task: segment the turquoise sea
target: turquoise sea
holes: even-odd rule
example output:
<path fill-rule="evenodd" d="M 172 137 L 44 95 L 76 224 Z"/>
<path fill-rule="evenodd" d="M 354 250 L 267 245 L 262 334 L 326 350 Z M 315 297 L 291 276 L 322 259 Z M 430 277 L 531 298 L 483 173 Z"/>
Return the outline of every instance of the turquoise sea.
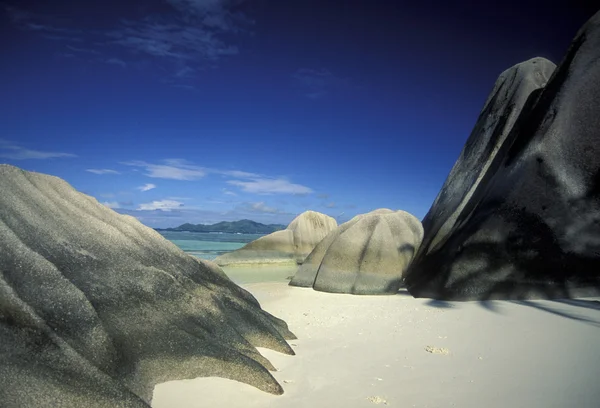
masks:
<path fill-rule="evenodd" d="M 259 234 L 204 233 L 186 232 L 175 232 L 159 231 L 159 233 L 189 254 L 203 259 L 212 260 L 220 255 L 240 248 L 246 244 L 264 235 Z M 297 270 L 297 266 L 281 266 L 240 267 L 222 267 L 223 271 L 227 274 L 232 281 L 239 285 L 243 285 L 268 282 L 282 282 L 287 283 Z"/>
<path fill-rule="evenodd" d="M 242 247 L 246 244 L 264 235 L 258 234 L 242 234 L 220 233 L 208 233 L 159 231 L 159 233 L 189 254 L 203 259 L 212 260 L 225 253 L 233 251 Z"/>

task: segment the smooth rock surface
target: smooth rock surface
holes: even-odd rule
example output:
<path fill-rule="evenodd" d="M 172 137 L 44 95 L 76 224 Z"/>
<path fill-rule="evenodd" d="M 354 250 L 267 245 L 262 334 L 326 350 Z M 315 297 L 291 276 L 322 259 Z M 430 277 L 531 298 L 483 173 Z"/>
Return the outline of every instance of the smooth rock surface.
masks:
<path fill-rule="evenodd" d="M 360 215 L 341 225 L 318 244 L 292 279 L 290 285 L 295 286 L 312 287 L 316 290 L 328 292 L 356 294 L 393 294 L 397 292 L 401 284 L 402 277 L 418 248 L 423 237 L 423 229 L 419 220 L 405 211 L 394 211 L 387 209 L 380 209 Z"/>
<path fill-rule="evenodd" d="M 539 95 L 539 91 L 544 87 L 556 68 L 555 64 L 543 58 L 533 58 L 510 68 L 502 73 L 497 80 L 480 114 L 477 122 L 462 151 L 429 211 L 423 220 L 425 235 L 419 252 L 426 254 L 443 244 L 455 225 L 459 215 L 471 198 L 475 190 L 489 169 L 492 162 L 521 113 L 530 110 Z"/>
<path fill-rule="evenodd" d="M 284 322 L 265 312 L 251 294 L 233 283 L 216 264 L 189 256 L 157 233 L 130 216 L 120 215 L 56 177 L 21 170 L 10 165 L 0 165 L 0 406 L 5 407 L 148 407 L 155 383 L 212 375 L 247 383 L 269 393 L 280 394 L 283 390 L 269 372 L 273 367 L 254 347 L 267 347 L 286 354 L 295 354 L 285 340 L 295 338 Z"/>
<path fill-rule="evenodd" d="M 463 193 L 469 189 L 461 186 L 462 180 L 473 179 L 468 170 L 462 169 L 460 159 L 424 222 L 426 236 L 422 247 L 406 275 L 407 288 L 413 296 L 460 300 L 493 299 L 559 298 L 600 294 L 600 151 L 600 13 L 597 13 L 578 33 L 565 57 L 543 90 L 533 91 L 515 123 L 473 192 Z M 485 115 L 494 116 L 494 111 L 486 108 L 480 121 L 488 121 Z M 474 162 L 485 163 L 486 159 L 482 157 Z M 457 200 L 445 198 L 457 194 Z M 542 85 L 545 78 L 541 78 L 536 83 Z M 548 72 L 549 66 L 539 73 Z"/>
<path fill-rule="evenodd" d="M 335 219 L 324 214 L 312 211 L 306 211 L 295 218 L 286 229 L 269 234 L 247 244 L 243 247 L 215 258 L 214 262 L 222 266 L 233 266 L 238 265 L 243 266 L 261 264 L 301 264 L 319 242 L 331 231 L 338 227 Z"/>
<path fill-rule="evenodd" d="M 337 228 L 337 223 L 335 219 L 320 213 L 312 211 L 307 211 L 294 219 L 287 228 L 293 232 L 294 253 L 297 263 L 301 265 L 304 261 L 322 239 L 332 231 Z"/>

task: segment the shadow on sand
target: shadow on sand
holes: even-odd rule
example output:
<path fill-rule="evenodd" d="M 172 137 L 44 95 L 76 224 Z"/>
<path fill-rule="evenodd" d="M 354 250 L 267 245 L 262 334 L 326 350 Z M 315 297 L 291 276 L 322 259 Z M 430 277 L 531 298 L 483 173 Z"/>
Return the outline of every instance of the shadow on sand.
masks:
<path fill-rule="evenodd" d="M 502 312 L 501 304 L 511 303 L 522 306 L 532 307 L 538 310 L 588 324 L 600 328 L 600 300 L 576 299 L 533 300 L 522 300 L 468 301 L 450 301 L 431 299 L 425 302 L 426 306 L 443 309 L 457 309 L 461 303 L 476 303 L 488 311 L 501 314 Z M 594 317 L 580 315 L 574 311 L 575 308 L 581 308 L 598 311 Z M 405 293 L 399 292 L 399 295 L 411 296 L 405 289 Z"/>

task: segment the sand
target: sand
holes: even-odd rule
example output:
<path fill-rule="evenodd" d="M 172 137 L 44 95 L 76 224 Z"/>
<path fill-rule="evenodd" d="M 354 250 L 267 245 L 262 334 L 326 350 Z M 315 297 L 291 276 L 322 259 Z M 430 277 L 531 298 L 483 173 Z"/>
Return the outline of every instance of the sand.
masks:
<path fill-rule="evenodd" d="M 600 300 L 596 298 L 559 301 L 493 302 L 444 302 L 412 298 L 405 290 L 394 296 L 360 296 L 317 292 L 311 289 L 287 286 L 288 271 L 275 270 L 268 273 L 262 268 L 262 273 L 269 281 L 242 284 L 255 295 L 265 310 L 285 320 L 298 339 L 290 342 L 297 355 L 289 356 L 265 349 L 259 349 L 279 371 L 272 373 L 286 391 L 282 396 L 270 395 L 245 384 L 221 378 L 201 378 L 163 383 L 156 386 L 152 406 L 158 408 L 227 407 L 384 407 L 457 407 L 598 408 L 600 404 Z M 231 271 L 233 281 L 253 280 L 243 270 Z"/>
<path fill-rule="evenodd" d="M 226 274 L 237 284 L 247 288 L 246 285 L 256 283 L 282 282 L 287 284 L 299 267 L 296 265 L 276 265 L 278 266 L 264 265 L 249 265 L 243 266 L 237 265 L 221 267 Z"/>

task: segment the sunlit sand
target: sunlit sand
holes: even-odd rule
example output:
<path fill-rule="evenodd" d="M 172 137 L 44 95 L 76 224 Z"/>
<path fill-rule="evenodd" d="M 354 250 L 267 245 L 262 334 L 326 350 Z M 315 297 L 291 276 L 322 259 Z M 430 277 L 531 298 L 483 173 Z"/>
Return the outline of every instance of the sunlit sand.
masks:
<path fill-rule="evenodd" d="M 282 396 L 270 395 L 245 384 L 221 378 L 202 378 L 164 383 L 156 386 L 152 406 L 156 408 L 229 407 L 353 407 L 391 406 L 402 407 L 482 407 L 597 408 L 600 397 L 597 381 L 600 376 L 600 354 L 597 349 L 600 332 L 600 301 L 596 298 L 559 301 L 536 301 L 444 302 L 427 299 L 413 299 L 405 290 L 394 296 L 364 296 L 329 294 L 308 289 L 287 286 L 285 269 L 263 267 L 255 277 L 244 276 L 248 271 L 225 269 L 258 299 L 264 309 L 285 320 L 298 339 L 290 342 L 297 356 L 288 356 L 265 349 L 259 349 L 279 371 L 272 373 L 286 391 Z M 261 278 L 270 282 L 255 282 Z"/>

